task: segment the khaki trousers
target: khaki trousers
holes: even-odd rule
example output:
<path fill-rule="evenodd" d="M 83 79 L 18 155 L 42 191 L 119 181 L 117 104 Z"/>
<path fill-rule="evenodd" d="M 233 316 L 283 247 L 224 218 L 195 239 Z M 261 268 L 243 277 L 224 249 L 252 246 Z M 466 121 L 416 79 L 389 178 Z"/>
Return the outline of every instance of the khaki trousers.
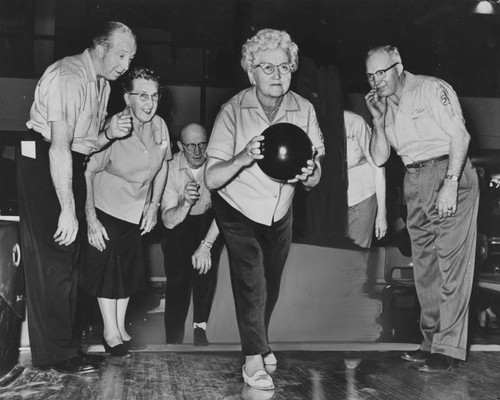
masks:
<path fill-rule="evenodd" d="M 412 254 L 416 289 L 421 307 L 420 327 L 423 335 L 421 350 L 444 354 L 462 360 L 466 359 L 469 303 L 473 279 L 476 245 L 477 228 L 476 224 L 479 200 L 478 179 L 476 172 L 468 159 L 464 168 L 459 184 L 457 210 L 451 217 L 440 219 L 436 208 L 437 197 L 448 169 L 448 160 L 428 162 L 424 167 L 408 169 L 404 181 L 405 196 L 408 210 L 407 225 L 412 244 Z"/>

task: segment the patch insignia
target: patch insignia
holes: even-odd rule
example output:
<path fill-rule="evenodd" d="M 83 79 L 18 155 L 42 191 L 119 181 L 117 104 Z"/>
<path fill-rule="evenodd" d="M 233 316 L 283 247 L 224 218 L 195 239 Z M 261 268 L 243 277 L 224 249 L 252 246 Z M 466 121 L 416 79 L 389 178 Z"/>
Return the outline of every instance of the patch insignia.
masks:
<path fill-rule="evenodd" d="M 440 101 L 443 106 L 446 106 L 450 104 L 450 101 L 447 94 L 445 90 L 443 89 L 440 94 L 439 97 L 440 97 Z"/>

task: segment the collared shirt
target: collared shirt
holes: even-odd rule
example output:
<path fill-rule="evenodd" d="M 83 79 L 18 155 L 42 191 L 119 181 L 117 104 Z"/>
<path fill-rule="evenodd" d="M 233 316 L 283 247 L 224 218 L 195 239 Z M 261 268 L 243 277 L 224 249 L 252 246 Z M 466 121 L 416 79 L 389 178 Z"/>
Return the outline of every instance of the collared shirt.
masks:
<path fill-rule="evenodd" d="M 174 155 L 173 158 L 169 163 L 169 171 L 165 188 L 162 199 L 162 210 L 167 210 L 176 206 L 183 200 L 185 187 L 188 182 L 196 181 L 200 185 L 199 190 L 200 196 L 190 209 L 189 215 L 199 215 L 204 214 L 207 210 L 211 208 L 211 197 L 210 192 L 206 186 L 203 172 L 204 166 L 199 169 L 201 169 L 195 177 L 186 159 L 184 152 L 180 151 Z"/>
<path fill-rule="evenodd" d="M 88 171 L 95 174 L 93 182 L 95 206 L 108 214 L 120 219 L 133 223 L 139 223 L 146 202 L 150 202 L 151 192 L 151 183 L 163 165 L 168 160 L 172 158 L 168 130 L 164 120 L 158 116 L 154 116 L 152 120 L 144 125 L 141 136 L 133 129 L 131 135 L 123 139 L 116 140 L 103 150 L 92 155 L 87 167 Z"/>
<path fill-rule="evenodd" d="M 458 128 L 465 130 L 465 124 L 458 97 L 452 87 L 442 80 L 434 77 L 415 75 L 405 71 L 405 80 L 398 106 L 389 97 L 388 108 L 385 123 L 387 139 L 405 164 L 431 159 L 449 153 L 451 138 L 450 132 Z"/>
<path fill-rule="evenodd" d="M 73 139 L 71 150 L 88 155 L 92 152 L 98 150 L 98 135 L 106 117 L 106 112 L 110 91 L 110 86 L 106 79 L 102 78 L 98 79 L 88 49 L 81 54 L 64 58 L 49 66 L 39 81 L 35 90 L 34 99 L 30 112 L 30 120 L 26 123 L 27 127 L 41 133 L 46 140 L 51 141 L 51 122 L 65 121 L 68 127 L 73 133 Z"/>
<path fill-rule="evenodd" d="M 255 222 L 270 226 L 272 222 L 280 220 L 287 212 L 292 202 L 295 188 L 294 184 L 281 183 L 273 180 L 263 173 L 255 162 L 250 167 L 244 168 L 227 184 L 218 193 L 233 207 Z M 257 98 L 255 86 L 242 91 L 223 105 L 216 119 L 207 149 L 208 156 L 226 161 L 232 158 L 241 151 L 252 138 L 259 135 L 271 125 Z M 280 108 L 272 124 L 283 122 L 295 124 L 306 132 L 320 155 L 324 155 L 324 147 L 323 138 L 313 106 L 310 102 L 293 92 L 289 91 L 285 94 Z"/>
<path fill-rule="evenodd" d="M 346 146 L 348 173 L 348 205 L 352 206 L 359 203 L 375 194 L 375 173 L 380 167 L 376 166 L 371 157 L 369 149 L 371 134 L 370 128 L 366 122 L 361 116 L 346 110 L 344 113 L 344 120 L 346 131 Z"/>

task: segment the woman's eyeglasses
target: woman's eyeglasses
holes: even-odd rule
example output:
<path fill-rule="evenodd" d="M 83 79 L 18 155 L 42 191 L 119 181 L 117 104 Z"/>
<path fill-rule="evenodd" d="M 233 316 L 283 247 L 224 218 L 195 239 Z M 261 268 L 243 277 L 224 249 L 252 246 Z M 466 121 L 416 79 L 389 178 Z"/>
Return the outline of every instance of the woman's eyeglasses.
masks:
<path fill-rule="evenodd" d="M 253 69 L 260 67 L 266 75 L 270 75 L 274 73 L 276 68 L 278 68 L 279 73 L 283 75 L 285 75 L 289 73 L 293 70 L 293 64 L 291 63 L 283 63 L 279 65 L 275 65 L 270 63 L 260 63 L 260 64 L 253 66 Z"/>

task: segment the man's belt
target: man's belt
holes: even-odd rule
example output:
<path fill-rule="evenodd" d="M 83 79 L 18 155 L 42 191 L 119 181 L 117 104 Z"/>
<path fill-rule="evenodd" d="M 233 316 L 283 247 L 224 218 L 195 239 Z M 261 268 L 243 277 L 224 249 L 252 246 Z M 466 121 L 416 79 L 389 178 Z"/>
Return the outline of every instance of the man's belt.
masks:
<path fill-rule="evenodd" d="M 419 161 L 405 165 L 406 169 L 416 169 L 421 168 L 434 163 L 445 160 L 449 158 L 449 155 L 445 154 L 446 155 L 443 155 L 426 160 Z"/>

